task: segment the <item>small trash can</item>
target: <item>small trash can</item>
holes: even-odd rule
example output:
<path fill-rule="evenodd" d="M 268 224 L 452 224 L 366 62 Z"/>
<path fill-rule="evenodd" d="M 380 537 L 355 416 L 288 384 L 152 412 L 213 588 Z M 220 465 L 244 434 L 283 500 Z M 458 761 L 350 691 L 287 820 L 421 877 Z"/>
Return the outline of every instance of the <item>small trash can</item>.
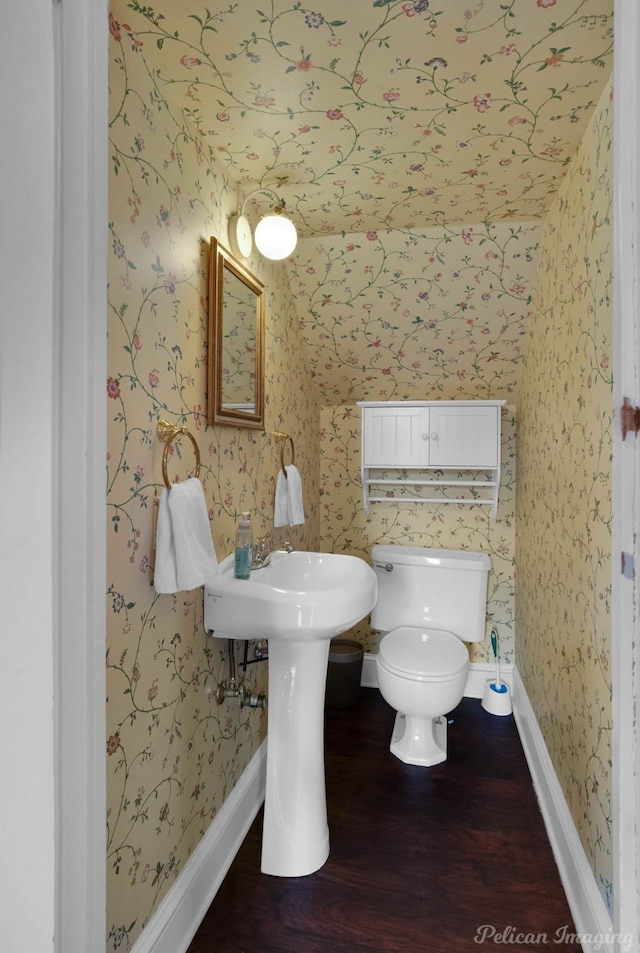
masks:
<path fill-rule="evenodd" d="M 345 639 L 336 639 L 331 641 L 330 647 L 325 701 L 328 707 L 335 708 L 349 708 L 354 707 L 360 702 L 361 688 L 361 679 L 364 653 L 363 646 L 356 641 Z"/>

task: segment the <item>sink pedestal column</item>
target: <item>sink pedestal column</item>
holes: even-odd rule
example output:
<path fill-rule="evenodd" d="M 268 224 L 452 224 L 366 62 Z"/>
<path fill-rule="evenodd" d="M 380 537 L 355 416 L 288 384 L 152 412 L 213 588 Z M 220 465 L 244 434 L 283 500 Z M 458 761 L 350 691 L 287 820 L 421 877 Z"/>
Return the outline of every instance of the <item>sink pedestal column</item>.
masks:
<path fill-rule="evenodd" d="M 324 759 L 324 703 L 330 639 L 300 642 L 284 639 L 269 639 L 268 743 L 261 869 L 263 873 L 291 877 L 304 876 L 320 868 L 329 856 L 329 834 L 327 822 Z"/>

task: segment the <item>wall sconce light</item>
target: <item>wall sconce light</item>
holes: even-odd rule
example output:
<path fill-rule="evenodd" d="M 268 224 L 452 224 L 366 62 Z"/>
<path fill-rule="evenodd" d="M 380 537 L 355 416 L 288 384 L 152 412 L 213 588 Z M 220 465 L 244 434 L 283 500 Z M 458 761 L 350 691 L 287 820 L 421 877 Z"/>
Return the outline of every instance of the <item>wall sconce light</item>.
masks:
<path fill-rule="evenodd" d="M 297 233 L 294 224 L 284 213 L 285 203 L 276 196 L 271 190 L 260 188 L 249 193 L 243 201 L 240 213 L 231 217 L 228 226 L 229 243 L 233 252 L 237 257 L 246 258 L 251 253 L 254 239 L 258 251 L 266 258 L 276 261 L 284 259 L 293 252 L 297 243 Z M 255 238 L 253 238 L 250 224 L 244 213 L 247 201 L 258 192 L 268 194 L 275 198 L 277 204 L 272 208 L 271 213 L 263 217 L 256 227 Z"/>

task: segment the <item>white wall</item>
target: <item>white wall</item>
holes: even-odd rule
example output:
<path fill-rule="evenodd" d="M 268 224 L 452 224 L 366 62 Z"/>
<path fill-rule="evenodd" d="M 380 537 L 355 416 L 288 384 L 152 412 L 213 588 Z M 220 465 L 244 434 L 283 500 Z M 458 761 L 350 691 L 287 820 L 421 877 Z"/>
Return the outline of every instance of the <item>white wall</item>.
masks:
<path fill-rule="evenodd" d="M 40 2 L 13 5 L 0 34 L 0 56 L 3 77 L 0 92 L 2 206 L 0 260 L 2 277 L 0 361 L 0 718 L 3 754 L 0 758 L 0 810 L 3 821 L 0 857 L 0 895 L 2 899 L 0 946 L 4 953 L 44 953 L 53 949 L 55 853 L 54 837 L 53 688 L 54 683 L 52 541 L 52 471 L 54 244 L 54 87 L 52 4 Z"/>

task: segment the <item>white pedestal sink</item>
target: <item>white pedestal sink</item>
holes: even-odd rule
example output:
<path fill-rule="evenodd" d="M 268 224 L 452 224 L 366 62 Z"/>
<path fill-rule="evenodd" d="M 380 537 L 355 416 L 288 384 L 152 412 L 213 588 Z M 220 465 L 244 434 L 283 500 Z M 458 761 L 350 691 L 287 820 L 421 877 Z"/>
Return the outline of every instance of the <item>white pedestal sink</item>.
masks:
<path fill-rule="evenodd" d="M 247 640 L 269 638 L 268 729 L 267 770 L 261 868 L 264 873 L 291 877 L 308 875 L 323 865 L 329 854 L 324 765 L 324 700 L 330 639 L 352 626 L 372 609 L 377 597 L 377 580 L 372 568 L 360 558 L 347 555 L 293 551 L 273 553 L 269 566 L 252 571 L 250 580 L 235 580 L 233 554 L 220 563 L 218 576 L 205 587 L 205 626 L 215 637 Z"/>

